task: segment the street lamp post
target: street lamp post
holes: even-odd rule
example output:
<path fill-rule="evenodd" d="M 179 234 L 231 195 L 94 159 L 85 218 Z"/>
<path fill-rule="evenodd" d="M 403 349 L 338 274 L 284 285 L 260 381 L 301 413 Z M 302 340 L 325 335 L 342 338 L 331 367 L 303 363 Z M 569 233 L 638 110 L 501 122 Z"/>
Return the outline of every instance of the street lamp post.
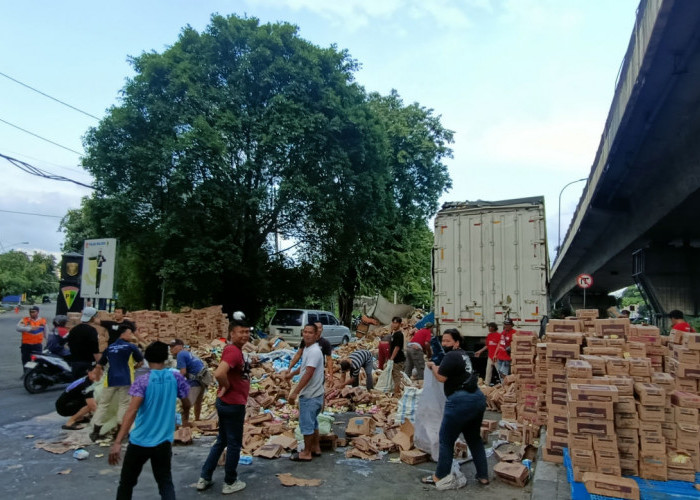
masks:
<path fill-rule="evenodd" d="M 564 186 L 561 190 L 559 194 L 558 213 L 558 236 L 557 259 L 560 253 L 561 245 L 561 202 L 562 194 L 567 187 L 573 184 L 584 181 L 588 181 L 588 178 L 583 178 L 570 182 Z"/>

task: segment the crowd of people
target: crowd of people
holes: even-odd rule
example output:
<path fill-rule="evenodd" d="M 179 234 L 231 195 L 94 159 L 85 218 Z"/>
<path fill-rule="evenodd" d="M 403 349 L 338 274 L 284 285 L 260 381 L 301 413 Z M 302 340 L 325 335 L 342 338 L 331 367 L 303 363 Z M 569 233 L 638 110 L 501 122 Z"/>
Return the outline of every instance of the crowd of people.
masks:
<path fill-rule="evenodd" d="M 182 425 L 190 425 L 190 413 L 194 408 L 194 420 L 200 420 L 203 395 L 209 385 L 218 384 L 216 407 L 219 425 L 218 435 L 202 466 L 196 489 L 205 490 L 213 485 L 215 470 L 222 454 L 226 453 L 222 493 L 229 494 L 246 488 L 237 471 L 242 446 L 244 423 L 250 387 L 251 360 L 244 355 L 243 348 L 250 340 L 250 327 L 242 313 L 235 313 L 230 325 L 227 342 L 216 370 L 212 373 L 204 362 L 189 351 L 182 340 L 176 338 L 169 344 L 153 341 L 141 352 L 136 325 L 126 317 L 127 311 L 120 307 L 113 320 L 100 322 L 109 332 L 108 347 L 101 353 L 95 328 L 97 311 L 91 307 L 84 308 L 80 323 L 69 330 L 63 317 L 57 316 L 50 332 L 37 307 L 31 307 L 29 316 L 19 321 L 18 330 L 22 332 L 22 363 L 26 362 L 32 354 L 40 352 L 45 337 L 48 350 L 59 355 L 69 355 L 75 380 L 68 385 L 56 402 L 57 413 L 68 418 L 63 429 L 77 430 L 89 421 L 92 425 L 91 439 L 104 438 L 103 429 L 109 407 L 117 407 L 115 435 L 108 461 L 117 465 L 122 459 L 122 442 L 128 438 L 129 445 L 124 456 L 117 498 L 130 498 L 144 463 L 150 459 L 161 498 L 175 498 L 171 472 L 171 462 L 177 399 L 182 403 Z M 303 446 L 289 458 L 297 462 L 309 462 L 321 456 L 318 417 L 323 410 L 326 391 L 364 383 L 369 391 L 374 387 L 373 372 L 377 353 L 380 368 L 391 371 L 394 395 L 400 396 L 404 373 L 420 381 L 428 371 L 442 384 L 446 399 L 439 434 L 439 453 L 436 471 L 420 480 L 438 486 L 450 476 L 454 445 L 462 434 L 472 455 L 478 483 L 489 484 L 488 468 L 480 430 L 487 402 L 477 383 L 478 376 L 459 330 L 447 328 L 440 337 L 435 335 L 433 325 L 428 323 L 405 338 L 402 318 L 396 317 L 391 320 L 390 332 L 381 339 L 378 351 L 358 349 L 334 362 L 332 356 L 332 347 L 323 336 L 323 326 L 319 323 L 304 325 L 301 343 L 287 370 L 281 374 L 285 379 L 299 378 L 286 400 L 299 408 L 299 429 L 303 437 Z M 510 347 L 515 330 L 512 319 L 505 319 L 500 333 L 497 323 L 489 323 L 484 347 L 473 354 L 476 358 L 487 355 L 485 383 L 493 383 L 510 374 Z M 693 331 L 679 310 L 669 314 L 673 329 Z M 140 377 L 135 375 L 144 361 L 149 366 Z M 341 376 L 334 379 L 334 366 L 339 368 Z M 94 384 L 99 381 L 102 387 L 98 394 Z M 167 370 L 169 356 L 174 367 Z"/>

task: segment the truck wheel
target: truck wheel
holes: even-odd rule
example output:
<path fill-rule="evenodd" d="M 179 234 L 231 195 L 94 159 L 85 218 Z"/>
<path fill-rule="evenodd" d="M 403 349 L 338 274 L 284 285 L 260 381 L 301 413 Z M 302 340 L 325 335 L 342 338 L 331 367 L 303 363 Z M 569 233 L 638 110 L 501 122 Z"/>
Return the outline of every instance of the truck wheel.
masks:
<path fill-rule="evenodd" d="M 349 343 L 349 338 L 348 336 L 344 336 L 341 342 L 342 345 L 345 345 Z"/>
<path fill-rule="evenodd" d="M 32 394 L 36 394 L 45 391 L 50 384 L 48 382 L 44 376 L 35 368 L 34 368 L 25 375 L 24 380 L 24 386 L 27 391 Z"/>

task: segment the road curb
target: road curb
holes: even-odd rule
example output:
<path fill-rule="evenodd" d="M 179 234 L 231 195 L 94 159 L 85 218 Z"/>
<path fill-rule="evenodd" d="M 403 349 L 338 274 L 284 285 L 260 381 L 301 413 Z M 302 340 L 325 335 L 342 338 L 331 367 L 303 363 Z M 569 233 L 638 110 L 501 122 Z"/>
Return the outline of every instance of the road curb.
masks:
<path fill-rule="evenodd" d="M 531 500 L 555 500 L 559 498 L 559 473 L 560 465 L 544 461 L 542 455 L 542 450 L 546 442 L 546 430 L 543 426 L 540 436 L 540 445 L 538 448 L 531 495 Z"/>

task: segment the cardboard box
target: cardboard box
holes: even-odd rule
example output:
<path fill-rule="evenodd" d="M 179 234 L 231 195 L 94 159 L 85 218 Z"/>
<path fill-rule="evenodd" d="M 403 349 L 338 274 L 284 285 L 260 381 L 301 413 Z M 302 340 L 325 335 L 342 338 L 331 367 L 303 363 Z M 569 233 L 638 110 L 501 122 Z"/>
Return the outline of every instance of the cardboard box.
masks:
<path fill-rule="evenodd" d="M 700 409 L 700 395 L 688 392 L 676 390 L 671 393 L 671 403 L 676 406 Z"/>
<path fill-rule="evenodd" d="M 567 381 L 566 371 L 564 370 L 556 371 L 558 370 L 547 370 L 547 381 L 548 385 L 551 384 L 562 384 L 564 387 Z"/>
<path fill-rule="evenodd" d="M 587 401 L 618 402 L 618 391 L 617 387 L 613 386 L 586 384 L 570 384 L 569 391 L 570 399 L 580 401 Z"/>
<path fill-rule="evenodd" d="M 547 333 L 562 332 L 574 333 L 575 332 L 583 332 L 583 323 L 579 321 L 575 320 L 568 320 L 552 319 L 547 323 L 546 330 Z"/>
<path fill-rule="evenodd" d="M 672 422 L 667 422 L 665 421 L 661 423 L 662 431 L 662 435 L 666 438 L 668 444 L 668 440 L 677 440 L 677 427 L 676 423 Z"/>
<path fill-rule="evenodd" d="M 636 407 L 638 416 L 641 421 L 650 422 L 665 422 L 665 415 L 664 406 L 658 406 L 644 405 L 638 402 L 637 401 Z"/>
<path fill-rule="evenodd" d="M 542 456 L 543 460 L 549 462 L 553 463 L 562 464 L 563 462 L 563 449 L 557 448 L 548 448 L 546 447 L 542 449 Z"/>
<path fill-rule="evenodd" d="M 594 320 L 596 336 L 602 337 L 603 336 L 608 336 L 612 337 L 616 336 L 620 338 L 626 338 L 629 333 L 630 325 L 630 320 L 625 318 L 623 319 L 598 319 Z"/>
<path fill-rule="evenodd" d="M 676 377 L 681 378 L 696 380 L 700 380 L 700 363 L 694 363 L 680 362 L 677 366 L 676 371 Z M 700 355 L 700 351 L 694 351 L 692 352 L 698 352 Z"/>
<path fill-rule="evenodd" d="M 688 349 L 696 351 L 700 351 L 700 333 L 687 333 L 683 339 L 683 346 Z"/>
<path fill-rule="evenodd" d="M 596 451 L 610 451 L 618 454 L 618 449 L 617 436 L 614 434 L 610 435 L 604 436 L 593 436 L 593 449 Z"/>
<path fill-rule="evenodd" d="M 662 436 L 657 437 L 645 436 L 640 436 L 640 449 L 642 454 L 664 454 L 666 451 L 666 439 Z"/>
<path fill-rule="evenodd" d="M 570 400 L 568 404 L 569 417 L 580 418 L 587 418 L 609 420 L 614 420 L 613 402 L 587 401 L 580 401 Z"/>
<path fill-rule="evenodd" d="M 639 429 L 639 419 L 637 413 L 615 413 L 615 421 L 614 419 L 616 429 L 618 429 L 618 435 L 620 429 Z"/>
<path fill-rule="evenodd" d="M 640 420 L 640 423 L 638 433 L 640 437 L 646 435 L 657 437 L 662 437 L 662 428 L 660 422 L 649 422 Z"/>
<path fill-rule="evenodd" d="M 610 338 L 606 337 L 605 340 L 605 345 L 609 347 L 617 347 L 624 350 L 626 349 L 626 340 L 623 338 Z"/>
<path fill-rule="evenodd" d="M 627 342 L 625 346 L 625 352 L 628 353 L 630 358 L 647 358 L 647 352 L 646 345 L 642 342 Z"/>
<path fill-rule="evenodd" d="M 636 435 L 634 438 L 623 436 L 618 435 L 617 440 L 618 452 L 626 454 L 632 456 L 636 459 L 639 455 L 639 439 Z"/>
<path fill-rule="evenodd" d="M 576 318 L 580 318 L 585 320 L 588 319 L 595 319 L 599 317 L 599 313 L 598 309 L 577 309 L 576 312 Z"/>
<path fill-rule="evenodd" d="M 619 453 L 617 449 L 613 450 L 595 450 L 595 461 L 598 468 L 607 467 L 619 467 Z"/>
<path fill-rule="evenodd" d="M 696 408 L 687 408 L 679 406 L 673 405 L 672 408 L 673 409 L 674 421 L 679 423 L 700 424 L 700 411 Z"/>
<path fill-rule="evenodd" d="M 344 433 L 348 436 L 358 436 L 365 435 L 369 436 L 375 433 L 376 421 L 370 417 L 352 417 L 348 422 Z"/>
<path fill-rule="evenodd" d="M 680 443 L 683 448 L 686 442 L 690 444 L 700 442 L 700 426 L 696 424 L 692 424 L 683 422 L 679 422 L 675 425 L 677 425 L 676 436 L 678 443 Z"/>
<path fill-rule="evenodd" d="M 521 487 L 527 484 L 529 477 L 529 471 L 527 467 L 519 463 L 500 462 L 493 467 L 494 472 L 498 478 L 507 484 L 514 486 Z"/>
<path fill-rule="evenodd" d="M 591 378 L 593 375 L 592 370 L 592 366 L 586 361 L 578 359 L 569 359 L 566 363 L 566 373 L 567 379 L 578 378 Z"/>
<path fill-rule="evenodd" d="M 696 364 L 700 363 L 700 350 L 692 350 L 682 346 L 677 345 L 673 347 L 672 357 L 680 363 Z"/>
<path fill-rule="evenodd" d="M 573 448 L 569 450 L 572 463 L 573 466 L 578 467 L 586 467 L 594 471 L 596 467 L 596 456 L 593 450 Z"/>
<path fill-rule="evenodd" d="M 639 463 L 640 469 L 639 476 L 645 479 L 653 480 L 666 481 L 667 479 L 667 459 L 665 453 L 659 454 L 649 454 L 641 453 Z"/>
<path fill-rule="evenodd" d="M 620 466 L 621 472 L 623 476 L 638 476 L 639 472 L 639 464 L 638 457 L 623 457 L 621 454 L 620 462 Z"/>
<path fill-rule="evenodd" d="M 418 449 L 413 449 L 409 450 L 400 452 L 400 459 L 401 461 L 410 465 L 414 465 L 422 463 L 429 461 L 430 457 L 429 454 L 422 451 Z"/>
<path fill-rule="evenodd" d="M 568 437 L 568 442 L 570 450 L 575 449 L 584 450 L 593 450 L 593 436 L 589 434 L 584 434 L 570 433 Z"/>
<path fill-rule="evenodd" d="M 698 389 L 698 381 L 694 379 L 685 379 L 680 377 L 676 379 L 676 390 L 687 392 L 693 394 L 700 394 L 700 389 Z"/>
<path fill-rule="evenodd" d="M 622 349 L 615 347 L 609 347 L 583 347 L 583 354 L 586 355 L 604 356 L 621 357 L 622 355 Z"/>
<path fill-rule="evenodd" d="M 640 500 L 639 486 L 633 479 L 611 476 L 598 473 L 589 473 L 583 474 L 583 482 L 589 494 L 593 494 L 603 496 L 619 498 L 629 500 Z"/>
<path fill-rule="evenodd" d="M 665 391 L 660 387 L 654 384 L 638 383 L 634 383 L 634 390 L 639 400 L 644 405 L 665 407 Z"/>
<path fill-rule="evenodd" d="M 391 439 L 392 442 L 399 446 L 402 451 L 407 451 L 413 448 L 414 430 L 413 424 L 407 419 L 400 426 L 398 431 Z"/>
<path fill-rule="evenodd" d="M 569 418 L 569 431 L 573 433 L 585 433 L 595 435 L 607 435 L 614 434 L 615 430 L 615 426 L 613 421 L 596 419 L 580 418 Z"/>
<path fill-rule="evenodd" d="M 617 387 L 619 396 L 634 396 L 634 384 L 635 382 L 633 378 L 629 376 L 617 375 L 609 375 L 604 378 L 608 380 L 609 385 L 613 385 Z"/>
<path fill-rule="evenodd" d="M 572 465 L 573 474 L 574 478 L 574 481 L 579 482 L 583 482 L 583 475 L 587 472 L 597 472 L 597 468 L 593 467 L 585 466 L 576 466 Z"/>
<path fill-rule="evenodd" d="M 589 347 L 605 347 L 607 346 L 606 339 L 603 338 L 587 336 L 586 339 L 586 346 Z"/>
<path fill-rule="evenodd" d="M 617 413 L 632 413 L 636 412 L 636 401 L 633 396 L 624 396 L 620 395 L 617 403 L 613 403 L 614 407 L 614 411 Z"/>
<path fill-rule="evenodd" d="M 629 358 L 629 374 L 632 376 L 641 376 L 650 377 L 652 373 L 652 366 L 651 361 L 647 358 Z"/>
<path fill-rule="evenodd" d="M 580 354 L 580 346 L 577 344 L 568 344 L 552 343 L 548 342 L 546 354 L 547 358 L 572 359 L 577 359 Z"/>

